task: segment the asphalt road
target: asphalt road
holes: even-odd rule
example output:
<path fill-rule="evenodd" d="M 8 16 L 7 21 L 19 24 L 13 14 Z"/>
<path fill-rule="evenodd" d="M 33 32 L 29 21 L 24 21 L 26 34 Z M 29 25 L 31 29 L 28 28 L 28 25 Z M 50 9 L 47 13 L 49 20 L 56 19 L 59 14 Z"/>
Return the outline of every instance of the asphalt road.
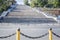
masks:
<path fill-rule="evenodd" d="M 54 20 L 53 19 L 46 18 L 45 16 L 42 14 L 41 13 L 36 13 L 36 11 L 32 10 L 30 7 L 26 6 L 25 5 L 23 6 L 22 4 L 21 6 L 17 6 L 16 9 L 13 10 L 12 12 L 8 14 L 8 16 L 4 18 L 4 20 L 0 23 L 0 38 L 1 36 L 6 36 L 6 35 L 9 35 L 12 34 L 16 32 L 17 28 L 20 28 L 22 33 L 23 33 L 30 36 L 29 36 L 36 37 L 36 36 L 39 36 L 42 35 L 48 32 L 49 28 L 52 28 L 54 33 L 55 32 L 57 34 L 60 35 L 60 24 L 59 23 L 52 23 L 57 21 Z M 27 38 L 21 35 L 21 40 L 49 40 L 49 38 L 48 38 L 49 36 L 48 35 L 42 38 L 39 38 L 39 39 L 29 39 L 29 38 Z M 5 39 L 0 39 L 0 40 L 16 40 L 16 35 L 13 36 L 11 37 L 5 38 Z M 57 37 L 53 35 L 53 40 L 60 40 L 60 38 Z M 20 23 L 20 20 L 24 21 L 25 20 L 25 22 L 28 21 L 27 23 Z M 23 20 L 23 18 L 30 18 L 30 19 L 25 19 Z M 34 22 L 33 24 L 32 23 L 28 23 L 30 21 L 30 22 Z M 45 21 L 45 22 L 42 23 L 41 21 Z M 31 19 L 31 18 L 35 18 L 35 19 Z M 37 19 L 36 18 L 39 18 L 39 20 Z M 36 23 L 36 22 L 39 22 L 39 23 Z M 19 19 L 22 18 L 22 19 Z M 50 21 L 51 21 L 51 24 Z M 46 21 L 46 20 L 48 20 Z M 47 22 L 48 21 L 48 23 Z M 28 16 L 28 17 L 27 17 Z M 16 18 L 16 19 L 15 19 Z M 15 21 L 16 21 L 16 22 Z M 35 21 L 35 22 L 34 21 Z M 15 22 L 15 23 L 14 23 Z"/>

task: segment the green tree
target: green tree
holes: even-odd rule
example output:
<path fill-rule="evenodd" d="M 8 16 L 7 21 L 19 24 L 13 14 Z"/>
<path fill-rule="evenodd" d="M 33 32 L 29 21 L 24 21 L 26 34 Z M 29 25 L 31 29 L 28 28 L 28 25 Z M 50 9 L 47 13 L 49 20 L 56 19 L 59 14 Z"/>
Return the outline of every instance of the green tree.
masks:
<path fill-rule="evenodd" d="M 3 1 L 1 0 L 0 0 L 1 3 Z"/>
<path fill-rule="evenodd" d="M 0 0 L 0 13 L 3 12 L 2 6 L 3 4 L 3 0 Z"/>
<path fill-rule="evenodd" d="M 36 7 L 43 7 L 49 2 L 46 0 L 32 0 L 31 2 L 31 6 Z"/>
<path fill-rule="evenodd" d="M 6 11 L 12 4 L 16 3 L 15 0 L 0 0 L 0 12 Z"/>
<path fill-rule="evenodd" d="M 53 5 L 55 8 L 58 7 L 58 0 L 54 0 L 53 3 Z"/>
<path fill-rule="evenodd" d="M 47 0 L 40 0 L 39 2 L 38 0 L 38 4 L 40 7 L 44 7 L 48 2 Z"/>
<path fill-rule="evenodd" d="M 60 0 L 58 0 L 57 7 L 60 8 Z"/>
<path fill-rule="evenodd" d="M 28 0 L 24 0 L 24 4 L 27 5 L 29 5 Z"/>
<path fill-rule="evenodd" d="M 32 0 L 30 4 L 31 7 L 35 7 L 38 6 L 38 1 L 36 0 Z"/>
<path fill-rule="evenodd" d="M 60 3 L 60 0 L 48 0 L 48 4 L 53 4 L 53 8 L 55 8 L 59 7 Z"/>

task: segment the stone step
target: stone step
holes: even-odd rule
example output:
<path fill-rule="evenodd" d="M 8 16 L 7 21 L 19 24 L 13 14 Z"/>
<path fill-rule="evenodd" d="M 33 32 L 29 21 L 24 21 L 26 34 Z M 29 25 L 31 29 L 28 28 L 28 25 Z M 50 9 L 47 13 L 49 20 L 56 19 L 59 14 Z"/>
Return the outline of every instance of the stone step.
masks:
<path fill-rule="evenodd" d="M 4 18 L 2 22 L 7 23 L 57 23 L 54 19 L 50 18 Z"/>

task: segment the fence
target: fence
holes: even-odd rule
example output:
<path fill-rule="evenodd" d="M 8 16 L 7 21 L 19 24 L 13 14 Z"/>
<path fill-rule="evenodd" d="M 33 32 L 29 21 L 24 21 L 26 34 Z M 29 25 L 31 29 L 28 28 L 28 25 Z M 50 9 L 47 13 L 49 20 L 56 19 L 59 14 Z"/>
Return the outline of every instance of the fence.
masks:
<path fill-rule="evenodd" d="M 52 28 L 50 28 L 48 32 L 44 34 L 37 37 L 33 37 L 26 35 L 20 31 L 20 29 L 17 30 L 16 33 L 11 34 L 12 35 L 5 36 L 1 36 L 0 39 L 2 39 L 10 37 L 15 35 L 16 34 L 16 40 L 21 40 L 20 37 L 20 35 L 24 36 L 24 37 L 32 39 L 36 39 L 44 37 L 48 35 L 49 35 L 49 40 L 50 40 L 54 39 L 52 38 L 52 34 L 59 38 L 60 38 L 60 36 L 56 34 L 56 33 L 52 31 Z"/>

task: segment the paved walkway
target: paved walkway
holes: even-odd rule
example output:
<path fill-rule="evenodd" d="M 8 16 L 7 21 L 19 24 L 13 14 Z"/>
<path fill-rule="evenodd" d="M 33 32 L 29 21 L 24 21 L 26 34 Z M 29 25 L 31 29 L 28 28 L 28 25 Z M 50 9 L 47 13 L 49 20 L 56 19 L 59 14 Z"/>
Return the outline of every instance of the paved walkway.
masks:
<path fill-rule="evenodd" d="M 17 28 L 21 28 L 21 32 L 27 35 L 35 37 L 36 36 L 42 35 L 49 31 L 48 30 L 49 28 L 53 28 L 53 30 L 56 34 L 60 35 L 60 24 L 57 23 L 52 23 L 55 22 L 55 20 L 47 18 L 42 14 L 41 13 L 37 13 L 36 11 L 33 10 L 29 7 L 24 5 L 20 5 L 16 7 L 12 12 L 9 13 L 8 16 L 5 17 L 4 20 L 0 23 L 0 36 L 6 36 L 6 35 L 9 35 L 13 33 L 15 33 Z M 29 39 L 29 38 L 27 38 L 21 35 L 21 40 L 50 40 L 48 39 L 48 35 L 42 38 L 39 38 L 39 39 Z M 16 35 L 13 36 L 8 38 L 5 38 L 5 39 L 0 39 L 0 40 L 16 40 Z M 20 23 L 20 22 L 25 20 L 25 22 L 28 21 L 28 22 L 30 21 L 30 22 L 34 22 L 32 25 L 31 23 Z M 60 40 L 60 39 L 54 36 L 53 36 L 53 40 Z M 42 20 L 45 21 L 45 23 L 44 22 L 43 23 L 41 22 Z M 36 22 L 39 22 L 39 23 L 36 23 Z M 26 19 L 24 19 L 25 17 Z M 22 20 L 22 19 L 24 19 L 24 20 Z M 48 24 L 47 22 L 49 22 Z M 34 19 L 31 19 L 34 18 Z M 51 23 L 50 23 L 51 20 Z M 23 18 L 21 19 L 21 18 Z M 31 18 L 29 19 L 29 18 Z M 14 23 L 14 22 L 16 22 Z M 38 19 L 39 19 L 39 20 Z M 35 22 L 34 21 L 35 21 Z M 36 23 L 36 24 L 35 24 Z M 41 23 L 42 23 L 42 24 Z"/>

